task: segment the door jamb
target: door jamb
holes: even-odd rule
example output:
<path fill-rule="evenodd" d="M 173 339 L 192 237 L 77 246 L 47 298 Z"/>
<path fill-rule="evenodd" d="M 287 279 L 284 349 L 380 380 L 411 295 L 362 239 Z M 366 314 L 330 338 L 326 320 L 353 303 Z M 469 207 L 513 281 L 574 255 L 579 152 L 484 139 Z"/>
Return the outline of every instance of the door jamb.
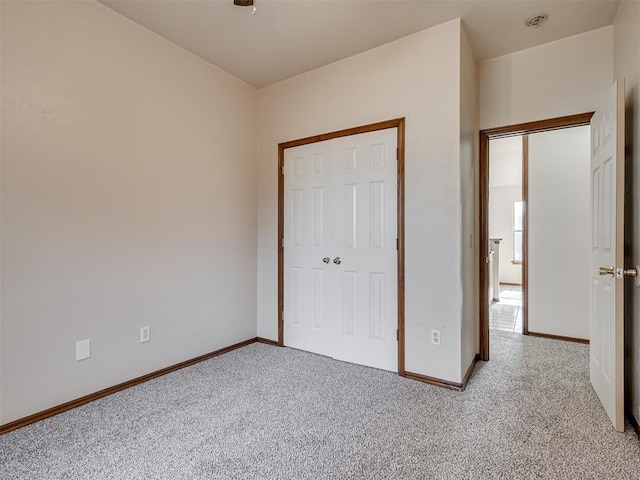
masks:
<path fill-rule="evenodd" d="M 489 254 L 488 250 L 489 236 L 488 226 L 489 212 L 489 141 L 493 139 L 536 133 L 590 124 L 594 111 L 580 114 L 553 118 L 544 120 L 511 125 L 483 130 L 479 132 L 479 143 L 480 147 L 479 158 L 479 250 L 478 262 L 479 268 L 479 283 L 480 293 L 478 297 L 479 321 L 479 354 L 480 360 L 488 361 L 490 357 L 489 334 L 488 280 L 489 278 L 486 260 Z M 523 298 L 526 304 L 526 293 L 527 281 L 524 277 L 527 272 L 527 226 L 525 223 L 523 259 Z M 528 206 L 523 192 L 525 219 Z M 523 176 L 527 174 L 523 167 Z"/>
<path fill-rule="evenodd" d="M 393 128 L 397 128 L 397 270 L 397 335 L 398 375 L 405 376 L 405 370 L 404 366 L 405 360 L 404 299 L 404 258 L 405 254 L 404 245 L 404 198 L 405 194 L 404 173 L 405 139 L 405 117 L 312 136 L 278 144 L 278 288 L 278 346 L 284 346 L 284 322 L 283 318 L 284 298 L 284 153 L 285 149 L 347 136 Z"/>
<path fill-rule="evenodd" d="M 521 163 L 522 169 L 522 188 L 521 195 L 523 203 L 523 259 L 521 272 L 522 298 L 523 305 L 522 328 L 522 334 L 529 335 L 528 324 L 528 273 L 529 259 L 528 252 L 529 238 L 528 234 L 529 230 L 529 215 L 528 208 L 529 190 L 528 179 L 529 147 L 529 133 L 522 136 L 522 159 Z"/>

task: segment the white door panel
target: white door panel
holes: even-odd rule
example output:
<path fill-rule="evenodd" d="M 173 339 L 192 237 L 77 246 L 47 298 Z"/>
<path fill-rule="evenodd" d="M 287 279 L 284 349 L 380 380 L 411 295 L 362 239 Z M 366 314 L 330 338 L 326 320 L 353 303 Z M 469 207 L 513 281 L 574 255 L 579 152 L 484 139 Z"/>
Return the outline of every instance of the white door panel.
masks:
<path fill-rule="evenodd" d="M 624 81 L 619 79 L 608 94 L 603 105 L 594 115 L 591 122 L 591 206 L 591 245 L 590 364 L 590 374 L 591 382 L 615 428 L 621 431 L 624 429 L 623 406 L 623 277 L 616 270 L 623 267 L 624 169 Z M 613 269 L 611 274 L 600 274 L 600 266 Z"/>
<path fill-rule="evenodd" d="M 397 226 L 397 159 L 396 146 L 397 132 L 396 128 L 334 139 L 285 150 L 285 160 L 284 323 L 285 345 L 368 366 L 397 371 L 397 253 L 396 248 Z"/>
<path fill-rule="evenodd" d="M 330 266 L 322 261 L 326 254 L 324 248 L 332 232 L 326 228 L 331 226 L 326 220 L 327 207 L 326 203 L 328 186 L 326 181 L 325 160 L 331 154 L 326 150 L 331 146 L 326 142 L 314 144 L 312 148 L 291 149 L 285 159 L 285 200 L 284 204 L 285 226 L 284 299 L 285 344 L 316 353 L 325 354 L 330 344 L 331 331 L 326 322 L 327 314 L 326 296 L 329 288 L 326 269 Z"/>
<path fill-rule="evenodd" d="M 344 225 L 339 251 L 342 262 L 339 266 L 342 295 L 338 296 L 338 316 L 342 321 L 338 322 L 333 356 L 338 359 L 383 369 L 397 371 L 397 252 L 396 248 L 397 226 L 397 183 L 396 128 L 336 139 L 337 156 L 345 162 L 338 162 L 343 207 L 336 221 L 338 225 Z"/>

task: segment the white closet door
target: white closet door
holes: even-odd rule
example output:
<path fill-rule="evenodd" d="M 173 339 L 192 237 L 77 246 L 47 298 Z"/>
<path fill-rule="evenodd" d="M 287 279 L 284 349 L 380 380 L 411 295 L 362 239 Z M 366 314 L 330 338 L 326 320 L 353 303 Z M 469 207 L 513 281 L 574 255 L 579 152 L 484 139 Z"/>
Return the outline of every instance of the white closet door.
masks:
<path fill-rule="evenodd" d="M 335 242 L 334 224 L 330 220 L 330 211 L 335 209 L 335 181 L 332 171 L 332 146 L 330 140 L 285 150 L 284 175 L 284 319 L 284 343 L 288 346 L 332 357 L 332 311 L 335 285 L 331 284 L 332 262 L 331 251 Z"/>
<path fill-rule="evenodd" d="M 397 252 L 396 248 L 397 228 L 397 132 L 396 128 L 350 136 L 285 150 L 284 322 L 285 345 L 372 367 L 397 371 Z"/>
<path fill-rule="evenodd" d="M 397 252 L 396 248 L 397 228 L 397 172 L 396 129 L 378 131 L 336 139 L 336 172 L 340 201 L 333 220 L 339 231 L 335 257 L 340 257 L 341 263 L 336 268 L 338 292 L 336 302 L 336 319 L 333 323 L 334 333 L 334 358 L 342 360 L 397 372 Z"/>

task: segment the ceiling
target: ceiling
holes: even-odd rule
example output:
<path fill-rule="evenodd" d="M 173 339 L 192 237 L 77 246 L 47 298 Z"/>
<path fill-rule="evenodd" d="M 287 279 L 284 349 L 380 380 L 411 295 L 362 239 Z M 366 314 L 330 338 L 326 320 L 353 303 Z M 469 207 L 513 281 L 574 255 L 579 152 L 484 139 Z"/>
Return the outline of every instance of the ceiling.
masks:
<path fill-rule="evenodd" d="M 98 0 L 103 4 L 250 84 L 259 88 L 353 55 L 461 16 L 476 57 L 480 61 L 612 24 L 621 0 L 353 0 L 256 0 L 257 12 L 253 16 L 251 7 L 235 7 L 232 0 Z M 536 30 L 524 26 L 525 18 L 542 12 L 549 13 L 549 20 Z"/>

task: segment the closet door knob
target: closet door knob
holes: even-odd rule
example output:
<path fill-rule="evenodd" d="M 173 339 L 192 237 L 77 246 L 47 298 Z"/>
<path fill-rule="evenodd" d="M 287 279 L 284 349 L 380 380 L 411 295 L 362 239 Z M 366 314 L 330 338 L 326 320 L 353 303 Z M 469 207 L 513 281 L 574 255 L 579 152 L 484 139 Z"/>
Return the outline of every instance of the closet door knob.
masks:
<path fill-rule="evenodd" d="M 615 275 L 615 271 L 614 267 L 599 267 L 599 275 L 609 275 L 613 276 Z"/>
<path fill-rule="evenodd" d="M 337 265 L 341 264 L 341 258 L 339 257 L 335 257 L 333 261 L 333 263 Z"/>
<path fill-rule="evenodd" d="M 328 264 L 330 261 L 330 257 L 325 257 L 321 260 L 326 264 Z"/>

